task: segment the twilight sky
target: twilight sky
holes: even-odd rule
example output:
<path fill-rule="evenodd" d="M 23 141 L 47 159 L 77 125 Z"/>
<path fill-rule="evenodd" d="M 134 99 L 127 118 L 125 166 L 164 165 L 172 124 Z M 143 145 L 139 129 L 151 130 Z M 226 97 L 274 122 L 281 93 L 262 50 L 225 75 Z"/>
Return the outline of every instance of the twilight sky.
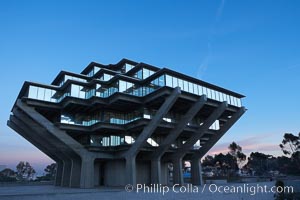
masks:
<path fill-rule="evenodd" d="M 0 85 L 2 93 L 1 97 L 0 128 L 0 164 L 14 169 L 19 160 L 27 160 L 41 173 L 45 166 L 53 161 L 12 130 L 6 126 L 10 111 L 24 81 L 27 80 L 49 84 L 62 69 L 78 73 L 92 61 L 99 62 L 104 64 L 115 63 L 124 58 L 147 63 L 160 67 L 166 67 L 246 95 L 243 103 L 249 110 L 227 133 L 210 152 L 213 153 L 226 151 L 230 142 L 235 141 L 242 146 L 245 153 L 257 151 L 275 155 L 281 155 L 279 145 L 285 132 L 299 133 L 300 120 L 299 92 L 300 80 L 300 1 L 273 1 L 240 1 L 236 0 L 226 1 L 215 0 L 195 1 L 166 0 L 162 1 L 127 1 L 123 0 L 91 1 L 18 1 L 9 0 L 0 2 Z"/>

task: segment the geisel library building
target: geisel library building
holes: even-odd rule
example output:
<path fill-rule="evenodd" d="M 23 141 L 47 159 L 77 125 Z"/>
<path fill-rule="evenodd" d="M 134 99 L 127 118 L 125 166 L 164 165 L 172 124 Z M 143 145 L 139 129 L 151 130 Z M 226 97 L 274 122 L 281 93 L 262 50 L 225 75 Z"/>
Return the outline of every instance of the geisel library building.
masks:
<path fill-rule="evenodd" d="M 55 185 L 60 186 L 88 188 L 101 185 L 110 186 L 120 186 L 128 184 L 183 184 L 183 168 L 186 161 L 191 162 L 191 180 L 193 184 L 202 184 L 200 160 L 243 114 L 247 110 L 242 105 L 241 100 L 244 96 L 237 93 L 166 68 L 159 68 L 143 63 L 122 59 L 118 64 L 104 65 L 92 62 L 79 74 L 64 71 L 60 72 L 50 85 L 31 82 L 25 82 L 13 107 L 8 125 L 26 139 L 56 162 L 57 166 Z"/>

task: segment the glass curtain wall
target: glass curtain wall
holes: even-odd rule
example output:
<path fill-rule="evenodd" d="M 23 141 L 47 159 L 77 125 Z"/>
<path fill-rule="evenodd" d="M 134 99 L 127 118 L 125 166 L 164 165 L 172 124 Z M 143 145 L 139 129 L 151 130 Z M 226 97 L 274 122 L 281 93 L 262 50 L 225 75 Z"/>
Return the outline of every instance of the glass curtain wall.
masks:
<path fill-rule="evenodd" d="M 166 86 L 174 88 L 179 86 L 183 91 L 197 95 L 205 95 L 209 98 L 220 102 L 227 101 L 227 103 L 234 106 L 240 107 L 242 106 L 241 99 L 209 88 L 204 86 L 187 81 L 167 74 L 164 74 L 157 78 L 156 78 L 149 83 L 144 85 L 135 84 L 127 81 L 121 80 L 117 80 L 109 85 L 105 84 L 101 84 L 97 83 L 95 87 L 87 88 L 81 85 L 73 84 L 68 88 L 68 91 L 62 94 L 58 95 L 54 98 L 56 91 L 52 89 L 47 89 L 42 87 L 32 86 L 29 87 L 28 97 L 30 98 L 47 101 L 54 102 L 60 102 L 64 97 L 69 96 L 85 99 L 92 98 L 90 97 L 95 96 L 104 98 L 108 97 L 117 92 L 120 92 L 136 96 L 145 96 L 158 89 L 161 87 Z M 105 79 L 109 80 L 110 76 L 107 76 Z"/>
<path fill-rule="evenodd" d="M 87 80 L 82 78 L 72 76 L 68 75 L 64 75 L 63 79 L 62 80 L 59 84 L 59 86 L 61 86 L 68 80 L 72 80 L 80 82 L 87 82 Z"/>
<path fill-rule="evenodd" d="M 91 114 L 78 114 L 74 115 L 67 113 L 62 113 L 60 122 L 66 124 L 89 126 L 93 125 L 99 122 L 115 124 L 126 124 L 141 118 L 142 117 L 141 112 L 136 111 L 129 113 L 120 113 L 105 111 L 101 111 Z"/>
<path fill-rule="evenodd" d="M 107 136 L 91 135 L 90 138 L 90 145 L 93 146 L 99 146 L 106 147 L 113 146 L 117 146 L 126 144 L 125 140 L 125 136 L 117 136 L 115 135 Z"/>
<path fill-rule="evenodd" d="M 144 68 L 141 69 L 133 75 L 135 76 L 133 77 L 140 79 L 145 79 L 154 74 L 155 72 L 151 70 Z"/>
<path fill-rule="evenodd" d="M 91 69 L 92 70 L 88 72 L 87 75 L 89 77 L 91 77 L 95 75 L 100 69 L 100 68 L 95 66 Z"/>
<path fill-rule="evenodd" d="M 241 101 L 240 99 L 221 92 L 202 86 L 198 84 L 193 83 L 170 75 L 166 74 L 165 76 L 166 82 L 166 86 L 173 87 L 171 88 L 180 87 L 183 91 L 199 95 L 206 95 L 208 99 L 209 98 L 220 102 L 227 101 L 228 104 L 233 105 L 239 107 L 241 107 Z"/>

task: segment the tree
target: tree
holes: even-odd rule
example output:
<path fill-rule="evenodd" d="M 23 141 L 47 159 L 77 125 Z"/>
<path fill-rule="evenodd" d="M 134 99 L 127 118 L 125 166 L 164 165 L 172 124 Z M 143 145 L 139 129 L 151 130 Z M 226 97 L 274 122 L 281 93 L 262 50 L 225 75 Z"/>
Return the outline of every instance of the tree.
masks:
<path fill-rule="evenodd" d="M 213 156 L 209 155 L 208 155 L 203 159 L 202 164 L 202 166 L 205 167 L 209 166 L 213 167 L 215 165 L 214 158 Z"/>
<path fill-rule="evenodd" d="M 47 167 L 43 170 L 47 173 L 46 174 L 45 176 L 49 178 L 50 180 L 54 180 L 56 173 L 56 163 L 52 163 L 52 164 L 45 166 Z"/>
<path fill-rule="evenodd" d="M 258 152 L 252 152 L 249 157 L 248 160 L 247 167 L 254 170 L 257 176 L 258 175 L 262 175 L 266 173 L 269 169 L 269 165 L 268 160 L 269 158 L 273 158 L 271 157 L 273 156 Z"/>
<path fill-rule="evenodd" d="M 0 182 L 11 182 L 16 181 L 16 172 L 15 172 L 12 170 L 8 168 L 6 168 L 0 172 Z"/>
<path fill-rule="evenodd" d="M 18 165 L 16 166 L 17 172 L 17 176 L 19 180 L 32 180 L 36 172 L 30 164 L 29 162 L 20 161 Z"/>
<path fill-rule="evenodd" d="M 233 156 L 235 158 L 235 162 L 237 163 L 238 168 L 239 168 L 243 167 L 241 166 L 246 160 L 246 156 L 242 151 L 242 147 L 237 144 L 234 142 L 233 142 L 229 145 L 228 150 L 229 148 L 229 154 Z"/>
<path fill-rule="evenodd" d="M 292 155 L 298 151 L 300 151 L 300 131 L 297 137 L 291 133 L 286 133 L 284 134 L 284 138 L 279 146 L 280 146 L 282 150 L 285 155 Z"/>
<path fill-rule="evenodd" d="M 291 167 L 293 167 L 291 163 L 291 159 L 289 157 L 283 156 L 279 156 L 277 157 L 278 169 L 279 171 L 284 174 L 289 174 L 290 170 L 291 172 Z"/>
<path fill-rule="evenodd" d="M 234 156 L 236 156 L 236 155 L 238 151 L 242 151 L 242 149 L 239 145 L 234 142 L 233 142 L 228 146 L 229 152 L 230 154 Z"/>
<path fill-rule="evenodd" d="M 284 139 L 283 139 L 281 144 L 279 145 L 285 155 L 291 156 L 292 161 L 300 170 L 300 133 L 299 131 L 298 136 L 294 135 L 291 133 L 285 133 L 284 135 Z"/>
<path fill-rule="evenodd" d="M 214 157 L 215 167 L 217 167 L 219 169 L 220 173 L 220 175 L 225 176 L 230 175 L 232 171 L 233 172 L 238 168 L 236 162 L 235 158 L 230 154 L 229 153 L 225 154 L 219 153 L 221 154 L 216 154 Z"/>

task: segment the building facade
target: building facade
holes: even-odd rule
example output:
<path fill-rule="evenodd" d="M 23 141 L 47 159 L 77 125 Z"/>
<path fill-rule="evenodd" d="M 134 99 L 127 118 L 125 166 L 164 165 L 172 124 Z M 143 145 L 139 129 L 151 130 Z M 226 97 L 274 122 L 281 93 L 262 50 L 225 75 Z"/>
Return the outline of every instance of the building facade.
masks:
<path fill-rule="evenodd" d="M 12 113 L 8 122 L 9 126 L 51 158 L 57 163 L 57 170 L 55 185 L 60 186 L 88 188 L 101 185 L 110 186 L 117 186 L 140 183 L 147 184 L 153 183 L 162 184 L 183 184 L 183 163 L 188 160 L 191 164 L 191 180 L 193 184 L 202 184 L 200 160 L 211 148 L 243 114 L 247 110 L 242 105 L 241 100 L 244 96 L 235 92 L 225 89 L 166 68 L 161 69 L 144 63 L 138 63 L 127 59 L 123 59 L 116 64 L 104 65 L 92 62 L 79 74 L 61 71 L 50 85 L 46 85 L 32 82 L 25 82 L 12 109 Z"/>

